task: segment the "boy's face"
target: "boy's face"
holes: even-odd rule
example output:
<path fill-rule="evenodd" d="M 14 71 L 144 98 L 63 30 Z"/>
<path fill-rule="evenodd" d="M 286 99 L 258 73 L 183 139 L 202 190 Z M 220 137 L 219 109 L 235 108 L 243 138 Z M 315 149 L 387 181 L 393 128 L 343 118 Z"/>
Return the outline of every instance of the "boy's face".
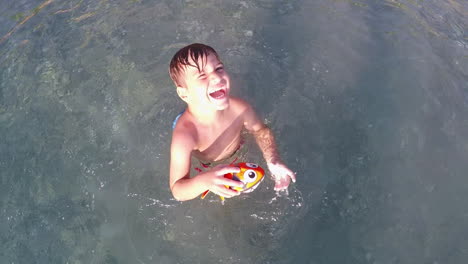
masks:
<path fill-rule="evenodd" d="M 197 107 L 212 107 L 217 110 L 224 110 L 229 104 L 230 79 L 222 64 L 215 55 L 210 54 L 205 58 L 199 58 L 198 65 L 205 66 L 200 71 L 195 67 L 189 65 L 185 67 L 185 71 L 182 72 L 182 77 L 185 81 L 185 87 L 178 87 L 179 96 L 190 105 Z M 192 60 L 190 64 L 195 64 Z M 205 63 L 202 62 L 206 59 Z"/>

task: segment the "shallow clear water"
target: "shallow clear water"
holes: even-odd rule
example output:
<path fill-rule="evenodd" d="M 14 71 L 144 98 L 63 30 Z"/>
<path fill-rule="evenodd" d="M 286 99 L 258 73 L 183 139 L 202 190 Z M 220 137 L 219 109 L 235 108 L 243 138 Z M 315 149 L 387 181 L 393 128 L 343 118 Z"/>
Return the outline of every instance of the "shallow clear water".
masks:
<path fill-rule="evenodd" d="M 375 263 L 465 263 L 468 258 L 468 208 L 465 203 L 468 198 L 468 36 L 468 5 L 466 1 L 406 0 L 234 1 L 148 1 L 140 0 L 4 1 L 0 4 L 0 263 Z M 177 49 L 192 42 L 211 44 L 220 54 L 234 82 L 233 93 L 249 101 L 274 130 L 284 160 L 297 174 L 298 182 L 290 188 L 289 196 L 275 197 L 272 181 L 265 181 L 254 193 L 226 201 L 224 207 L 213 194 L 209 199 L 181 203 L 172 199 L 168 186 L 168 157 L 172 119 L 185 107 L 177 97 L 167 72 L 168 62 Z M 247 159 L 262 163 L 258 150 L 251 146 Z"/>

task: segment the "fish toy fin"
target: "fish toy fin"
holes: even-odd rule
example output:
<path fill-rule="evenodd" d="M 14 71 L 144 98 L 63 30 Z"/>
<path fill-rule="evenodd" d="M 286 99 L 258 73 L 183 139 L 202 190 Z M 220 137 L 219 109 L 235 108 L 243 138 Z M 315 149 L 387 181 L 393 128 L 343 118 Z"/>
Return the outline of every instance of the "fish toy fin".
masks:
<path fill-rule="evenodd" d="M 202 192 L 201 199 L 204 199 L 210 191 L 208 190 L 206 191 L 203 193 Z"/>

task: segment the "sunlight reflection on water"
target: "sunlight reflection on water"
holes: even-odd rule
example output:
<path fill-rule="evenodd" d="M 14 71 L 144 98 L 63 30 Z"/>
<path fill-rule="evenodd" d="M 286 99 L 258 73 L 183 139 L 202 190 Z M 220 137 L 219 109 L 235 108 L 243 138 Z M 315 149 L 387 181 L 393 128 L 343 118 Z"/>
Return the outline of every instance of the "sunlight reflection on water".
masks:
<path fill-rule="evenodd" d="M 468 153 L 467 135 L 468 93 L 466 89 L 468 70 L 466 4 L 462 1 L 389 0 L 377 2 L 363 0 L 279 1 L 139 1 L 41 1 L 42 5 L 30 0 L 8 2 L 0 7 L 0 128 L 1 217 L 7 221 L 0 223 L 2 241 L 6 241 L 0 262 L 13 263 L 313 263 L 462 263 L 468 256 L 460 247 L 466 232 L 466 210 L 463 202 L 468 190 L 464 175 Z M 185 107 L 177 98 L 167 73 L 168 61 L 177 49 L 191 42 L 206 42 L 218 50 L 232 77 L 233 93 L 250 102 L 275 132 L 283 159 L 298 175 L 298 182 L 290 188 L 288 195 L 276 195 L 271 180 L 264 181 L 255 192 L 221 203 L 216 196 L 181 203 L 172 199 L 167 181 L 171 121 Z M 246 158 L 261 162 L 260 154 L 253 146 Z"/>

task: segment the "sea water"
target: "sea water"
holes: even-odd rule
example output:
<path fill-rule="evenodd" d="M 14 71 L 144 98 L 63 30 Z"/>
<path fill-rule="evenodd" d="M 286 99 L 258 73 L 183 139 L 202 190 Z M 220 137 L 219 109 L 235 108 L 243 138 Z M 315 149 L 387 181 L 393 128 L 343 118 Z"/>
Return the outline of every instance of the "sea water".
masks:
<path fill-rule="evenodd" d="M 136 0 L 73 0 L 1 1 L 0 11 L 0 263 L 392 263 L 467 263 L 468 208 L 465 203 L 468 198 L 468 99 L 467 2 L 460 0 L 441 1 L 433 0 L 254 0 L 250 1 Z M 232 93 L 250 102 L 261 117 L 274 131 L 282 159 L 297 175 L 297 183 L 290 186 L 288 195 L 275 193 L 269 177 L 253 193 L 226 200 L 224 206 L 215 195 L 184 202 L 174 201 L 168 186 L 168 167 L 172 120 L 184 108 L 168 75 L 168 62 L 178 49 L 194 41 L 209 44 L 218 51 L 232 79 Z M 252 138 L 247 138 L 249 151 L 245 159 L 266 166 Z"/>

